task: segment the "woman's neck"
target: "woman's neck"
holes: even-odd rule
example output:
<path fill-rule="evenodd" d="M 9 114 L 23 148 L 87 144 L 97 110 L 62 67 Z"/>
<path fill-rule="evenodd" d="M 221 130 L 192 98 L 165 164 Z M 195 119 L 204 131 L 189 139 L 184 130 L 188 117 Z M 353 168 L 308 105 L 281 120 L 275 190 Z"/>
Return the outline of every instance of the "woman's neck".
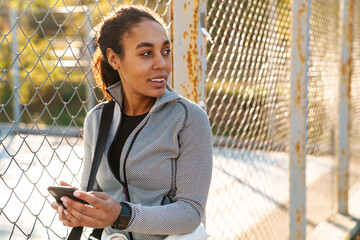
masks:
<path fill-rule="evenodd" d="M 148 113 L 155 103 L 156 99 L 157 98 L 150 98 L 152 97 L 144 98 L 140 98 L 142 99 L 136 98 L 131 98 L 131 100 L 125 96 L 124 95 L 123 111 L 126 115 L 131 116 L 136 116 Z"/>

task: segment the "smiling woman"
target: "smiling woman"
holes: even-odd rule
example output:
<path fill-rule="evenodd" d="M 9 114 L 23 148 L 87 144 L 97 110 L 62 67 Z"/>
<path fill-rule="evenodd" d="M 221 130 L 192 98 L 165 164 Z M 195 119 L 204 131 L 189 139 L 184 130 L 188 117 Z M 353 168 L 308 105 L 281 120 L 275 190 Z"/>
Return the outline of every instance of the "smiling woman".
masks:
<path fill-rule="evenodd" d="M 97 50 L 93 59 L 93 68 L 98 85 L 109 101 L 115 102 L 112 121 L 104 152 L 96 178 L 97 191 L 93 192 L 75 191 L 74 195 L 91 205 L 82 204 L 66 197 L 60 198 L 67 209 L 55 202 L 51 206 L 57 210 L 60 219 L 64 225 L 73 227 L 84 226 L 98 229 L 103 228 L 102 239 L 113 234 L 123 234 L 129 239 L 147 239 L 151 240 L 166 239 L 168 235 L 184 234 L 194 232 L 204 219 L 205 209 L 212 172 L 212 138 L 208 119 L 204 111 L 197 105 L 178 95 L 167 83 L 172 68 L 171 55 L 171 46 L 161 18 L 148 8 L 137 6 L 123 6 L 107 17 L 100 26 L 96 40 Z M 98 135 L 104 129 L 99 129 L 100 117 L 106 103 L 101 103 L 88 113 L 84 125 L 84 136 L 85 158 L 81 189 L 86 190 Z M 60 185 L 69 185 L 62 181 Z"/>
<path fill-rule="evenodd" d="M 124 110 L 125 114 L 132 116 L 140 115 L 148 112 L 154 103 L 155 98 L 163 95 L 165 91 L 167 80 L 172 68 L 170 52 L 170 43 L 164 28 L 157 22 L 149 20 L 143 20 L 131 29 L 127 36 L 123 39 L 122 44 L 126 51 L 123 56 L 119 56 L 113 49 L 107 48 L 107 58 L 109 63 L 113 69 L 118 71 L 122 83 L 124 95 Z"/>

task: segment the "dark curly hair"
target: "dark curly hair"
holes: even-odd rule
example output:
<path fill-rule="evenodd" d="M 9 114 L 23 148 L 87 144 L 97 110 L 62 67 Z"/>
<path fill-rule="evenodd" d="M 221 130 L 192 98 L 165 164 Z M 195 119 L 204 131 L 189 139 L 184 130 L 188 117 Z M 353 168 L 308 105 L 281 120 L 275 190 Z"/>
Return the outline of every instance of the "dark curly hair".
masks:
<path fill-rule="evenodd" d="M 95 53 L 93 54 L 92 67 L 97 85 L 104 95 L 107 100 L 112 100 L 111 96 L 106 91 L 107 87 L 121 80 L 117 71 L 113 69 L 111 65 L 108 62 L 106 54 L 107 49 L 110 48 L 122 58 L 124 55 L 124 50 L 122 44 L 123 39 L 126 34 L 130 33 L 131 29 L 138 23 L 146 19 L 152 20 L 159 23 L 165 28 L 165 24 L 162 18 L 157 13 L 146 7 L 138 5 L 134 5 L 130 6 L 126 5 L 127 6 L 121 6 L 113 12 L 106 16 L 102 22 L 98 26 L 95 42 L 97 46 Z"/>

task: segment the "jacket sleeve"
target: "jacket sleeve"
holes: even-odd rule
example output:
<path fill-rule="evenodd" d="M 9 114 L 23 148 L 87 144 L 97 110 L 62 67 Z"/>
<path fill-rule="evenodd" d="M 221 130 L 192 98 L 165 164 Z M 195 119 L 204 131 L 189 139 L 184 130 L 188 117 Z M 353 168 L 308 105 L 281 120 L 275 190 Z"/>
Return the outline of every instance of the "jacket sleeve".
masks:
<path fill-rule="evenodd" d="M 96 139 L 98 134 L 98 128 L 97 130 L 95 126 L 97 126 L 95 123 L 100 121 L 101 107 L 97 106 L 89 112 L 86 117 L 84 122 L 83 133 L 84 156 L 84 163 L 80 187 L 82 191 L 86 191 L 87 186 L 89 178 L 91 168 L 92 164 L 92 160 L 94 153 L 94 144 L 96 143 Z"/>
<path fill-rule="evenodd" d="M 186 105 L 187 118 L 183 127 L 180 131 L 178 136 L 179 148 L 179 155 L 176 161 L 176 194 L 173 203 L 159 206 L 146 206 L 130 203 L 132 210 L 132 218 L 126 231 L 132 231 L 145 234 L 156 234 L 163 235 L 188 233 L 194 231 L 199 225 L 204 217 L 206 204 L 212 173 L 212 139 L 209 121 L 204 111 L 196 105 L 191 103 Z"/>

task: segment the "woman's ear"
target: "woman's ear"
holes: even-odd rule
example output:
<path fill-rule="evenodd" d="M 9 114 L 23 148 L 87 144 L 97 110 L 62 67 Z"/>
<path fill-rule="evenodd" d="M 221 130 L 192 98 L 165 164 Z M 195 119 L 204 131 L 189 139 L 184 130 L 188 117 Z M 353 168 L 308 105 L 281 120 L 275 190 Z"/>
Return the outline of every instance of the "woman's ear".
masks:
<path fill-rule="evenodd" d="M 116 52 L 112 49 L 111 48 L 107 48 L 106 52 L 108 63 L 112 66 L 114 70 L 119 70 L 120 64 L 120 58 Z"/>

